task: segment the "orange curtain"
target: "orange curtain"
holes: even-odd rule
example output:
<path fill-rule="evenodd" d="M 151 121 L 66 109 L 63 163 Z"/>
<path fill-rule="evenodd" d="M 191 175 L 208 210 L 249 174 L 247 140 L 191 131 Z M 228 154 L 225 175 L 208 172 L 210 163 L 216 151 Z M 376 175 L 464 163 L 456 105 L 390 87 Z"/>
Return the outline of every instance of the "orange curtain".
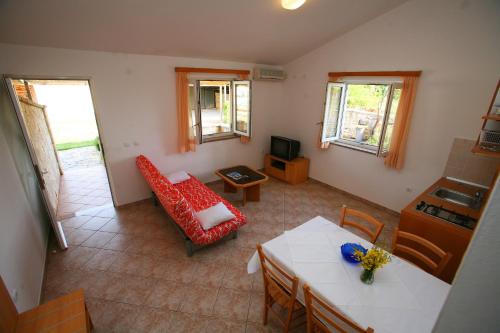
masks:
<path fill-rule="evenodd" d="M 406 149 L 406 144 L 410 127 L 411 119 L 418 81 L 418 77 L 411 76 L 413 77 L 404 77 L 403 86 L 397 112 L 393 131 L 388 153 L 385 158 L 384 163 L 387 167 L 399 170 L 403 168 Z"/>
<path fill-rule="evenodd" d="M 246 144 L 250 143 L 251 140 L 249 136 L 240 136 L 240 142 L 244 144 Z M 247 80 L 249 79 L 249 75 L 247 74 L 238 74 L 238 79 L 241 80 Z"/>
<path fill-rule="evenodd" d="M 193 127 L 189 106 L 189 83 L 186 72 L 176 72 L 176 99 L 178 122 L 178 151 L 182 153 L 196 150 L 196 148 Z"/>

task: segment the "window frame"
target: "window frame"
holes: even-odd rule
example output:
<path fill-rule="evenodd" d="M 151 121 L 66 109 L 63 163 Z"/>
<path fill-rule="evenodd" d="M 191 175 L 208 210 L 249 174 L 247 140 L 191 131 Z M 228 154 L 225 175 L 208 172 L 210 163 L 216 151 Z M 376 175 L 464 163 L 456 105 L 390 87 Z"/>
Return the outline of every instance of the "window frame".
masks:
<path fill-rule="evenodd" d="M 247 137 L 251 137 L 252 109 L 252 84 L 251 80 L 232 80 L 232 104 L 233 119 L 232 117 L 233 132 L 238 135 Z M 236 84 L 237 85 L 242 83 L 248 84 L 249 94 L 249 104 L 248 102 L 249 107 L 248 124 L 248 128 L 246 132 L 237 130 L 237 111 L 236 107 L 237 103 Z"/>
<path fill-rule="evenodd" d="M 389 93 L 388 100 L 386 108 L 386 112 L 384 118 L 382 130 L 380 136 L 381 140 L 380 141 L 379 148 L 377 152 L 377 156 L 385 157 L 388 152 L 388 148 L 384 150 L 385 139 L 386 141 L 385 134 L 386 134 L 393 102 L 394 102 L 394 93 L 396 89 L 403 89 L 403 82 L 391 82 L 391 88 Z M 399 107 L 399 100 L 398 105 Z M 397 116 L 397 109 L 396 114 Z M 392 140 L 392 134 L 391 137 Z"/>
<path fill-rule="evenodd" d="M 323 125 L 322 138 L 321 137 L 322 142 L 335 142 L 339 137 L 340 128 L 342 119 L 341 114 L 341 110 L 344 108 L 346 84 L 344 83 L 332 82 L 328 82 L 326 89 L 326 97 L 324 107 L 324 115 L 322 125 Z M 327 119 L 330 114 L 329 102 L 331 101 L 330 87 L 338 87 L 342 88 L 341 97 L 339 103 L 339 108 L 337 117 L 337 121 L 335 135 L 330 137 L 326 136 L 325 124 L 327 123 Z"/>
<path fill-rule="evenodd" d="M 351 79 L 344 82 L 328 82 L 327 85 L 324 107 L 323 128 L 321 136 L 321 142 L 329 142 L 336 145 L 372 154 L 378 157 L 384 157 L 387 153 L 388 149 L 384 149 L 385 137 L 387 130 L 388 123 L 393 102 L 394 92 L 397 89 L 402 89 L 402 83 L 401 79 L 397 79 L 381 78 L 373 79 Z M 379 138 L 379 144 L 376 146 L 355 142 L 350 140 L 342 139 L 342 127 L 346 110 L 348 89 L 349 85 L 382 85 L 389 86 L 389 92 L 387 98 L 382 125 L 382 129 Z M 337 129 L 334 137 L 326 137 L 326 132 L 324 124 L 327 122 L 330 109 L 330 96 L 329 91 L 331 86 L 339 86 L 343 87 L 340 105 L 337 117 Z"/>
<path fill-rule="evenodd" d="M 250 137 L 251 122 L 252 114 L 252 107 L 251 103 L 252 99 L 251 84 L 251 80 L 241 80 L 233 78 L 221 77 L 222 78 L 211 77 L 209 78 L 195 78 L 190 80 L 190 84 L 194 84 L 196 102 L 196 117 L 195 115 L 196 123 L 193 125 L 195 134 L 198 138 L 198 143 L 200 144 L 217 141 L 232 139 L 242 136 L 246 136 Z M 200 82 L 202 81 L 222 81 L 229 82 L 229 92 L 231 108 L 231 119 L 230 130 L 229 132 L 209 134 L 203 134 L 203 126 L 201 108 L 201 95 Z M 249 135 L 242 134 L 238 131 L 236 131 L 235 118 L 235 109 L 234 82 L 241 82 L 241 81 L 249 83 L 249 88 L 250 92 L 249 97 Z"/>

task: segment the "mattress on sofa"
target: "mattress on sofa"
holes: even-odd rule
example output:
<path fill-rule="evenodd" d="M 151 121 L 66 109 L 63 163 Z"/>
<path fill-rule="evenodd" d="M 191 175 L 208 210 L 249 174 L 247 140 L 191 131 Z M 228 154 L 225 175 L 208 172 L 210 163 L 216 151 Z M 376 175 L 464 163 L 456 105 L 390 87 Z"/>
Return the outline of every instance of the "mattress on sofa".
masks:
<path fill-rule="evenodd" d="M 202 245 L 210 244 L 224 237 L 237 229 L 246 223 L 246 217 L 238 210 L 228 202 L 211 190 L 204 184 L 193 176 L 188 180 L 175 185 L 168 181 L 145 156 L 141 155 L 137 158 L 136 162 L 139 169 L 164 208 L 174 221 L 195 244 Z M 195 215 L 195 212 L 208 208 L 218 203 L 222 201 L 236 217 L 230 221 L 224 222 L 206 231 L 202 227 Z"/>
<path fill-rule="evenodd" d="M 139 155 L 136 159 L 136 164 L 139 170 L 147 181 L 148 181 L 148 183 L 156 178 L 160 175 L 160 173 L 156 167 L 152 164 L 150 160 L 143 155 Z"/>
<path fill-rule="evenodd" d="M 246 217 L 228 202 L 219 196 L 194 177 L 187 181 L 177 184 L 172 184 L 164 177 L 160 176 L 161 181 L 156 184 L 156 194 L 162 205 L 167 211 L 174 221 L 195 244 L 200 245 L 205 245 L 213 243 L 228 235 L 246 223 Z M 204 230 L 195 215 L 196 212 L 210 207 L 218 202 L 222 202 L 232 211 L 236 218 L 220 224 L 208 230 Z"/>
<path fill-rule="evenodd" d="M 194 211 L 197 212 L 211 207 L 220 202 L 221 202 L 234 214 L 236 218 L 230 221 L 239 226 L 246 224 L 246 218 L 242 213 L 226 200 L 217 194 L 194 176 L 190 175 L 191 179 L 173 185 L 190 204 Z"/>

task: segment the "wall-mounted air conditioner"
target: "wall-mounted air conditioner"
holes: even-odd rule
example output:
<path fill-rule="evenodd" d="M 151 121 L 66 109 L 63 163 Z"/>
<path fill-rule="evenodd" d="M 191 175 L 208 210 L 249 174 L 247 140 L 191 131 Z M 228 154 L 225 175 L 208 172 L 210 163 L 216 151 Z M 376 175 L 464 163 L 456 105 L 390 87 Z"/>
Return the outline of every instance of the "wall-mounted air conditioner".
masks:
<path fill-rule="evenodd" d="M 265 68 L 254 68 L 253 73 L 253 79 L 255 80 L 272 81 L 278 81 L 286 79 L 286 75 L 285 71 L 279 69 Z"/>

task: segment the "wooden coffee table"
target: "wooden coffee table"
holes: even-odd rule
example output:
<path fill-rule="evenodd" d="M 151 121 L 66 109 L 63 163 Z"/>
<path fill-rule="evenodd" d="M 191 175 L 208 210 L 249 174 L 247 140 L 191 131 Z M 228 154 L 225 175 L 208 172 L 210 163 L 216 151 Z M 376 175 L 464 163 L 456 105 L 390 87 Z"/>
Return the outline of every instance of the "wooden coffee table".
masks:
<path fill-rule="evenodd" d="M 241 165 L 237 166 L 218 170 L 215 172 L 224 182 L 224 192 L 235 193 L 239 188 L 243 189 L 243 205 L 245 205 L 247 201 L 260 201 L 260 184 L 265 182 L 269 179 L 265 174 L 245 166 Z M 241 178 L 236 175 L 240 174 Z"/>

